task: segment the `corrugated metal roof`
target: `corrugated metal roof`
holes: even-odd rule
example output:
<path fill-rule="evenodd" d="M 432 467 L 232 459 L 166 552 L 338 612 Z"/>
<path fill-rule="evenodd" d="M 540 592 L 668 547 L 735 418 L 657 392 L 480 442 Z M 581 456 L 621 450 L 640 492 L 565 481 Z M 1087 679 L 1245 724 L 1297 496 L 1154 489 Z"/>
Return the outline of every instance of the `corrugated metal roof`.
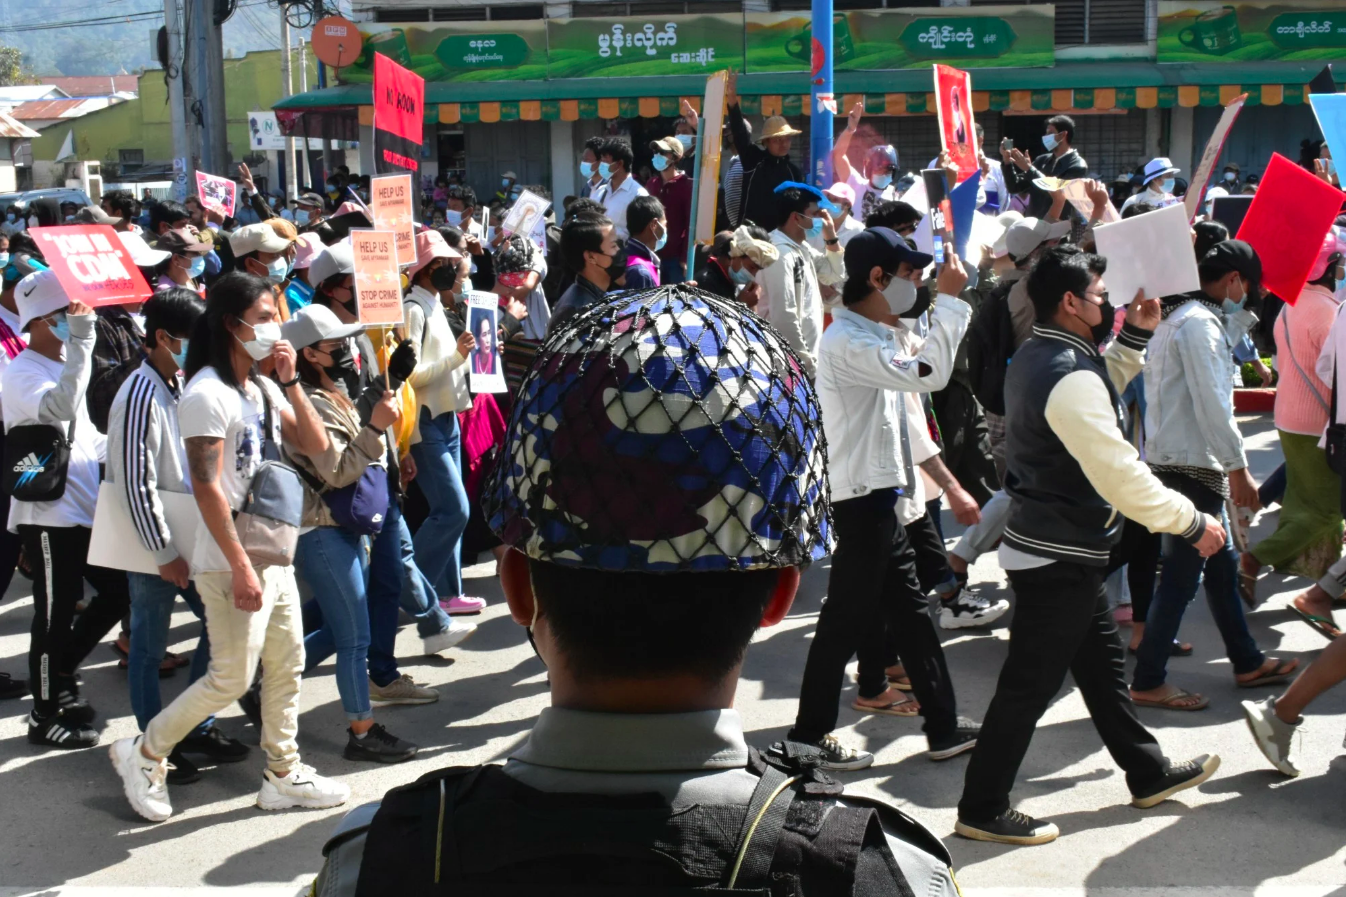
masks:
<path fill-rule="evenodd" d="M 29 139 L 40 136 L 38 132 L 23 124 L 4 112 L 0 112 L 0 138 L 19 139 L 27 138 Z"/>
<path fill-rule="evenodd" d="M 105 96 L 120 92 L 138 92 L 138 76 L 127 74 L 102 76 L 80 76 L 64 77 L 42 76 L 43 83 L 54 85 L 72 97 L 84 97 Z"/>
<path fill-rule="evenodd" d="M 77 117 L 82 113 L 78 110 L 88 101 L 85 99 L 64 99 L 60 100 L 36 100 L 23 103 L 11 110 L 12 117 L 21 121 L 52 120 Z"/>

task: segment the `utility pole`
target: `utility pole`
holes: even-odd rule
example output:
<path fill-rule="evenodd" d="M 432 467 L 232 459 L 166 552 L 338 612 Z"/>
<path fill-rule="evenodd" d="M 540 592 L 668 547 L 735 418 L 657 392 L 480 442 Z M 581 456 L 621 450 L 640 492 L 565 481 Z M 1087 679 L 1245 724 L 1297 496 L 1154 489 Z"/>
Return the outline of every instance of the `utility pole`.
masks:
<path fill-rule="evenodd" d="M 188 179 L 191 175 L 184 101 L 183 83 L 184 79 L 181 26 L 181 21 L 176 0 L 164 0 L 165 25 L 167 38 L 167 49 L 166 72 L 168 86 L 172 133 L 174 168 L 173 199 L 183 203 L 188 195 Z"/>
<path fill-rule="evenodd" d="M 280 6 L 282 55 L 282 97 L 292 96 L 292 84 L 290 30 L 285 6 Z M 288 135 L 285 139 L 285 151 L 286 193 L 289 200 L 297 199 L 298 195 L 297 182 L 297 171 L 295 163 L 295 139 Z"/>
<path fill-rule="evenodd" d="M 827 189 L 833 182 L 832 159 L 834 116 L 836 109 L 833 79 L 833 52 L 834 46 L 833 0 L 812 0 L 812 57 L 814 64 L 811 79 L 810 155 L 812 168 L 810 182 L 819 189 Z"/>
<path fill-rule="evenodd" d="M 199 125 L 199 168 L 218 175 L 227 175 L 228 158 L 223 71 L 222 29 L 215 19 L 216 0 L 184 0 L 184 4 L 190 4 L 190 30 L 186 37 L 187 53 L 183 68 L 190 73 L 195 96 L 190 105 L 190 111 L 196 118 Z"/>

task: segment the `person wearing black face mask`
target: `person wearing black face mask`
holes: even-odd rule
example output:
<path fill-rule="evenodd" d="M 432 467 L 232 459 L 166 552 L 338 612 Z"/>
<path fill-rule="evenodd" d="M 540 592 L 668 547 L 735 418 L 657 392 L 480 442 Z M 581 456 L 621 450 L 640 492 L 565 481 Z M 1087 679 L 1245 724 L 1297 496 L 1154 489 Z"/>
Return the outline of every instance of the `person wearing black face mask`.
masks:
<path fill-rule="evenodd" d="M 1219 757 L 1204 755 L 1178 764 L 1167 759 L 1152 735 L 1142 726 L 1126 691 L 1124 651 L 1108 605 L 1103 579 L 1125 559 L 1111 557 L 1121 538 L 1124 518 L 1190 542 L 1204 558 L 1223 547 L 1227 535 L 1218 521 L 1198 510 L 1189 498 L 1164 486 L 1141 460 L 1122 432 L 1119 394 L 1142 368 L 1146 346 L 1161 318 L 1160 302 L 1137 293 L 1120 334 L 1104 356 L 1096 347 L 1113 323 L 1103 278 L 1107 260 L 1070 246 L 1047 248 L 1026 281 L 1038 317 L 1033 336 L 1016 351 L 1006 379 L 1006 490 L 1013 502 L 998 558 L 1008 574 L 1018 602 L 1011 624 L 1010 648 L 967 772 L 955 831 L 971 839 L 1026 845 L 1050 842 L 1060 834 L 1056 826 L 1011 809 L 1010 792 L 1035 727 L 1070 670 L 1083 694 L 1095 727 L 1125 775 L 1134 806 L 1145 809 L 1206 780 L 1219 766 Z"/>
<path fill-rule="evenodd" d="M 284 324 L 282 334 L 296 347 L 296 373 L 327 433 L 327 447 L 321 454 L 308 454 L 287 443 L 287 453 L 306 484 L 303 523 L 309 529 L 300 538 L 295 557 L 296 572 L 307 581 L 321 616 L 320 626 L 305 633 L 305 668 L 311 669 L 335 653 L 339 695 L 349 723 L 346 759 L 384 763 L 402 762 L 415 756 L 418 747 L 395 736 L 373 721 L 372 703 L 429 703 L 439 699 L 436 691 L 418 686 L 399 673 L 394 655 L 372 637 L 375 629 L 395 629 L 384 624 L 398 613 L 398 588 L 374 590 L 375 577 L 366 580 L 363 564 L 368 521 L 358 515 L 348 489 L 368 497 L 387 487 L 389 446 L 386 433 L 400 414 L 397 394 L 384 390 L 365 421 L 350 398 L 360 384 L 350 340 L 362 328 L 358 323 L 343 325 L 332 311 L 320 305 L 309 305 Z M 385 515 L 381 515 L 375 540 L 382 536 Z M 384 701 L 394 695 L 402 700 Z"/>
<path fill-rule="evenodd" d="M 614 225 L 607 217 L 582 215 L 566 221 L 561 231 L 561 253 L 565 264 L 576 274 L 575 281 L 562 295 L 553 309 L 547 331 L 548 335 L 562 327 L 569 318 L 602 301 L 619 271 L 615 261 L 618 249 Z"/>

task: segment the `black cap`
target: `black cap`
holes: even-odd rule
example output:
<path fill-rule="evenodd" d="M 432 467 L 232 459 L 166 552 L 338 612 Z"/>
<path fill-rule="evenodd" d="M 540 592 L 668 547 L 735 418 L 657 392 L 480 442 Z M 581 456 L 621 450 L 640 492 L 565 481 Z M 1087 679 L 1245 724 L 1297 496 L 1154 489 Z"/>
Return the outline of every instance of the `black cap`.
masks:
<path fill-rule="evenodd" d="M 1200 265 L 1208 271 L 1218 272 L 1222 275 L 1235 270 L 1253 285 L 1254 290 L 1260 286 L 1262 279 L 1262 265 L 1256 252 L 1250 244 L 1242 240 L 1231 239 L 1215 244 L 1202 259 Z"/>
<path fill-rule="evenodd" d="M 902 262 L 907 262 L 917 269 L 923 269 L 933 261 L 933 256 L 913 250 L 904 239 L 893 230 L 884 226 L 867 229 L 856 235 L 849 241 L 845 249 L 844 264 L 848 278 L 855 277 L 867 279 L 872 268 L 877 266 L 886 270 L 895 269 Z"/>

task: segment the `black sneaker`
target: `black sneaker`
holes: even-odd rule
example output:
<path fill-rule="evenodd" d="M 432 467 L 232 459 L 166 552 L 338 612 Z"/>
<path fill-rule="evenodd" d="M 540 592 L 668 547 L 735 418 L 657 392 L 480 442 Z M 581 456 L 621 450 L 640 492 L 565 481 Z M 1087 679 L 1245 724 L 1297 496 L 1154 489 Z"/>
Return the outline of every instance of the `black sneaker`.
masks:
<path fill-rule="evenodd" d="M 0 699 L 17 699 L 29 694 L 28 682 L 23 679 L 16 679 L 7 673 L 0 673 Z"/>
<path fill-rule="evenodd" d="M 31 744 L 71 749 L 86 748 L 96 746 L 99 741 L 99 733 L 86 723 L 76 723 L 67 718 L 63 712 L 58 712 L 46 719 L 40 719 L 30 711 L 28 723 L 28 740 Z"/>
<path fill-rule="evenodd" d="M 69 723 L 79 725 L 88 725 L 92 723 L 97 713 L 88 702 L 81 697 L 77 689 L 69 688 L 58 692 L 58 702 L 61 713 Z"/>
<path fill-rule="evenodd" d="M 398 738 L 390 733 L 381 724 L 376 724 L 371 727 L 363 738 L 358 738 L 350 731 L 344 754 L 346 759 L 356 761 L 370 761 L 388 764 L 404 762 L 413 758 L 419 750 L 418 746 Z"/>
<path fill-rule="evenodd" d="M 199 768 L 182 754 L 182 746 L 180 745 L 167 757 L 168 767 L 166 778 L 167 783 L 171 785 L 180 785 L 189 784 L 197 781 L 202 777 Z"/>
<path fill-rule="evenodd" d="M 939 761 L 949 759 L 974 748 L 980 732 L 980 724 L 959 716 L 955 731 L 939 739 L 931 739 L 928 744 L 927 757 L 932 760 Z"/>
<path fill-rule="evenodd" d="M 1008 600 L 1000 599 L 994 602 L 981 596 L 977 590 L 968 586 L 960 586 L 957 592 L 948 599 L 940 599 L 939 624 L 942 629 L 950 630 L 965 628 L 987 626 L 996 621 L 1008 611 L 1010 606 Z"/>
<path fill-rule="evenodd" d="M 1220 758 L 1216 755 L 1201 755 L 1195 759 L 1170 765 L 1164 776 L 1153 785 L 1133 795 L 1132 805 L 1138 808 L 1150 808 L 1162 802 L 1180 791 L 1198 786 L 1212 776 L 1220 765 Z"/>
<path fill-rule="evenodd" d="M 260 733 L 262 727 L 261 704 L 261 684 L 259 679 L 238 699 L 238 703 L 247 718 Z"/>
<path fill-rule="evenodd" d="M 1044 844 L 1055 840 L 1060 835 L 1056 824 L 1036 819 L 1014 809 L 1009 809 L 992 820 L 985 822 L 968 822 L 959 817 L 955 826 L 956 833 L 968 839 L 1025 846 Z"/>
<path fill-rule="evenodd" d="M 236 739 L 232 739 L 223 734 L 217 726 L 212 725 L 204 734 L 196 734 L 190 735 L 179 743 L 177 750 L 181 752 L 204 755 L 217 762 L 230 763 L 245 760 L 250 751 L 249 747 Z"/>

